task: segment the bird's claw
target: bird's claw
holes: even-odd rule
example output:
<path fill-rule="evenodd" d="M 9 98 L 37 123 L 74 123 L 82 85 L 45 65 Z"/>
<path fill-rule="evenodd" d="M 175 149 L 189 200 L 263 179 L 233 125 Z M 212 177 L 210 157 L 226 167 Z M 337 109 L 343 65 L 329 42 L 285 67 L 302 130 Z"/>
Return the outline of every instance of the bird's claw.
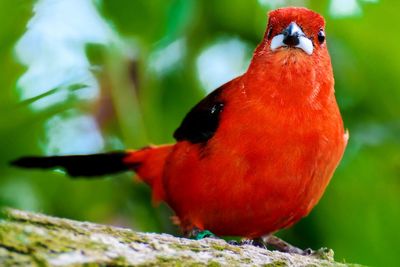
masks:
<path fill-rule="evenodd" d="M 199 240 L 206 238 L 217 238 L 216 235 L 215 235 L 211 232 L 207 230 L 202 231 L 198 232 L 196 236 L 195 235 L 194 239 Z"/>
<path fill-rule="evenodd" d="M 199 228 L 194 228 L 186 235 L 189 238 L 191 238 L 196 240 L 200 240 L 206 238 L 219 238 L 211 232 L 212 231 L 197 229 Z"/>
<path fill-rule="evenodd" d="M 261 239 L 257 238 L 258 239 L 243 239 L 240 243 L 240 245 L 250 245 L 261 248 L 267 248 L 266 245 Z"/>
<path fill-rule="evenodd" d="M 317 252 L 313 250 L 310 248 L 306 248 L 308 249 L 304 249 L 302 255 L 308 256 L 312 255 L 316 253 Z"/>

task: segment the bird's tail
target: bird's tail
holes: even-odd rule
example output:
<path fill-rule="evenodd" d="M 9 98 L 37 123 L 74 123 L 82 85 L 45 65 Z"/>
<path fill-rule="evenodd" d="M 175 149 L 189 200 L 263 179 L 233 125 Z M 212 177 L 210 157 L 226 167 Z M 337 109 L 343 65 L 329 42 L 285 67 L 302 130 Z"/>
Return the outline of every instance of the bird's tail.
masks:
<path fill-rule="evenodd" d="M 81 155 L 51 156 L 30 156 L 17 159 L 11 162 L 11 165 L 23 168 L 34 168 L 43 169 L 62 168 L 71 178 L 90 178 L 132 170 L 136 172 L 140 179 L 151 186 L 153 193 L 153 200 L 158 201 L 164 199 L 164 193 L 162 181 L 162 177 L 165 161 L 172 148 L 171 144 L 163 146 L 155 146 L 147 147 L 134 151 L 127 151 L 103 153 L 99 154 Z"/>

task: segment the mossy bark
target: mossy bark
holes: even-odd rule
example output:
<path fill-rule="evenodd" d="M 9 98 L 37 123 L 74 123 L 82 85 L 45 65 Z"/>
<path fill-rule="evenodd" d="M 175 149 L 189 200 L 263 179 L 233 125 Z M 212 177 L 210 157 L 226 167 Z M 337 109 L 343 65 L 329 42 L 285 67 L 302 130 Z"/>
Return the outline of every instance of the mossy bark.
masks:
<path fill-rule="evenodd" d="M 198 241 L 175 237 L 166 234 L 140 233 L 125 229 L 103 225 L 57 218 L 39 214 L 11 209 L 5 209 L 3 218 L 0 222 L 0 266 L 131 266 L 259 266 L 349 266 L 345 264 L 334 262 L 332 254 L 323 254 L 325 258 L 311 257 L 274 252 L 251 246 L 232 246 L 222 240 L 212 239 L 206 239 Z"/>

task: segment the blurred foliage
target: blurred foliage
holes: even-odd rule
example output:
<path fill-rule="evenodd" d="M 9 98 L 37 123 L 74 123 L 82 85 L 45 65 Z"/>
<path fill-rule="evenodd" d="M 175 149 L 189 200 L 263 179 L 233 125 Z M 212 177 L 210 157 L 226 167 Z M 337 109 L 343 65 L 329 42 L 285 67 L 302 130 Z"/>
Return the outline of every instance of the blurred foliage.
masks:
<path fill-rule="evenodd" d="M 45 212 L 49 214 L 125 226 L 140 230 L 178 233 L 169 221 L 172 212 L 165 206 L 151 208 L 150 190 L 141 183 L 132 182 L 131 174 L 123 174 L 101 180 L 69 180 L 62 173 L 18 170 L 8 167 L 8 161 L 24 154 L 81 153 L 125 148 L 138 148 L 150 142 L 157 144 L 173 142 L 172 134 L 186 112 L 210 89 L 203 79 L 220 85 L 246 69 L 252 51 L 263 35 L 266 22 L 266 13 L 272 6 L 286 1 L 193 0 L 125 0 L 81 1 L 96 7 L 100 19 L 106 22 L 100 39 L 89 39 L 77 45 L 76 34 L 83 30 L 75 25 L 68 33 L 76 39 L 63 44 L 77 50 L 82 46 L 88 59 L 89 78 L 95 74 L 95 83 L 68 77 L 57 86 L 27 97 L 25 92 L 33 92 L 30 86 L 21 82 L 21 78 L 31 67 L 29 59 L 21 58 L 21 51 L 15 49 L 17 42 L 24 36 L 28 22 L 34 15 L 33 8 L 35 1 L 18 0 L 14 1 L 0 1 L 0 113 L 0 205 Z M 316 248 L 322 246 L 334 248 L 338 259 L 376 266 L 395 266 L 399 264 L 396 248 L 400 235 L 398 227 L 400 218 L 400 80 L 400 52 L 397 48 L 400 39 L 395 30 L 400 2 L 392 1 L 287 1 L 286 4 L 307 6 L 323 14 L 327 21 L 327 35 L 336 78 L 336 94 L 351 138 L 344 158 L 322 200 L 312 213 L 291 229 L 282 231 L 280 235 L 298 246 Z M 64 35 L 57 22 L 42 31 L 22 48 L 35 54 L 42 43 L 41 36 L 49 34 L 50 47 L 57 44 L 55 36 Z M 55 75 L 47 73 L 69 58 L 57 54 L 47 62 L 38 79 L 53 79 Z M 42 7 L 48 5 L 47 13 L 52 11 L 53 0 L 40 0 Z M 40 19 L 39 15 L 28 24 L 31 30 Z M 69 23 L 79 19 L 72 13 Z"/>

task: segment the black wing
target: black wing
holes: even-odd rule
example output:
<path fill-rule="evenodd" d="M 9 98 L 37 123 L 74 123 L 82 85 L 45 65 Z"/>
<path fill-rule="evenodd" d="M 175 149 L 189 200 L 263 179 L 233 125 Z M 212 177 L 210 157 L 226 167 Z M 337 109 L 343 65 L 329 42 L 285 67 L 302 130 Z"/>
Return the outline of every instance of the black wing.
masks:
<path fill-rule="evenodd" d="M 190 112 L 186 115 L 178 129 L 174 133 L 174 137 L 177 141 L 181 141 L 185 140 L 194 143 L 204 143 L 208 141 L 215 133 L 219 125 L 220 115 L 224 107 L 224 103 L 221 98 L 221 94 L 223 90 L 223 86 L 214 91 L 206 97 L 190 110 Z"/>

